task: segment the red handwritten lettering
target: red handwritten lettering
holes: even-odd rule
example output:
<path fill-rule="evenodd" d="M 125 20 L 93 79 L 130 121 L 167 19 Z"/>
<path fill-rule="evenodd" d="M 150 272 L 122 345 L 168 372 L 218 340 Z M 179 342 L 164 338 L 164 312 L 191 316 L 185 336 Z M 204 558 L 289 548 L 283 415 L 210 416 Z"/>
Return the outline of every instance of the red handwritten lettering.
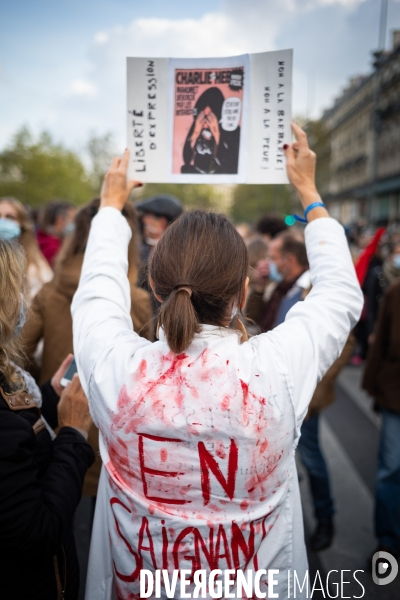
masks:
<path fill-rule="evenodd" d="M 139 536 L 138 551 L 142 559 L 142 550 L 151 552 L 150 554 L 154 568 L 157 569 L 157 565 L 156 562 L 153 542 L 151 534 L 149 528 L 148 520 L 145 516 L 142 519 L 142 524 L 139 532 Z M 148 539 L 149 546 L 143 546 L 143 541 L 144 533 L 145 531 Z"/>
<path fill-rule="evenodd" d="M 163 525 L 162 530 L 162 569 L 164 569 L 168 570 L 168 538 L 166 529 Z"/>
<path fill-rule="evenodd" d="M 228 473 L 227 479 L 225 479 L 215 458 L 207 451 L 203 442 L 198 442 L 198 449 L 201 472 L 201 484 L 203 497 L 205 506 L 210 502 L 210 493 L 211 495 L 209 469 L 213 474 L 226 493 L 228 497 L 232 500 L 234 496 L 236 476 L 238 465 L 238 449 L 233 439 L 231 439 L 229 454 L 228 465 L 227 469 Z"/>
<path fill-rule="evenodd" d="M 218 568 L 218 563 L 220 558 L 225 558 L 229 569 L 233 568 L 232 567 L 232 563 L 226 533 L 222 524 L 220 524 L 217 535 L 216 550 L 216 568 Z M 220 554 L 221 538 L 224 546 L 224 554 Z"/>
<path fill-rule="evenodd" d="M 182 440 L 178 439 L 154 436 L 142 433 L 144 434 L 139 434 L 139 439 L 138 443 L 139 447 L 139 455 L 141 474 L 144 495 L 147 499 L 160 502 L 163 502 L 167 504 L 182 504 L 189 503 L 192 501 L 183 499 L 164 498 L 148 495 L 148 488 L 146 478 L 146 474 L 149 475 L 165 477 L 177 477 L 185 474 L 184 472 L 170 471 L 164 471 L 155 469 L 151 469 L 145 466 L 143 437 L 154 441 L 163 443 L 167 442 L 176 443 L 182 443 Z"/>
<path fill-rule="evenodd" d="M 234 564 L 234 569 L 241 569 L 245 570 L 250 561 L 253 557 L 254 553 L 254 523 L 252 520 L 250 523 L 250 532 L 248 541 L 247 543 L 242 532 L 240 528 L 235 521 L 232 521 L 232 536 L 231 545 Z M 246 561 L 245 566 L 240 567 L 239 552 L 239 547 L 242 552 L 244 556 Z"/>
<path fill-rule="evenodd" d="M 209 533 L 209 542 L 207 547 L 206 543 L 201 535 L 201 534 L 197 528 L 194 528 L 194 532 L 196 549 L 196 554 L 199 554 L 199 543 L 211 570 L 218 568 L 215 566 L 215 559 L 213 539 L 214 535 L 214 528 L 211 527 Z"/>
<path fill-rule="evenodd" d="M 120 573 L 117 569 L 114 560 L 113 563 L 115 572 L 117 577 L 123 581 L 129 583 L 133 582 L 138 578 L 140 571 L 142 567 L 142 561 L 141 557 L 137 554 L 128 541 L 123 535 L 120 529 L 119 524 L 113 509 L 112 508 L 115 523 L 118 534 L 121 538 L 125 544 L 130 554 L 134 557 L 136 562 L 136 566 L 130 575 L 125 575 Z M 121 506 L 131 514 L 131 510 L 126 506 L 117 498 L 113 497 L 110 501 L 111 508 L 115 503 Z"/>
<path fill-rule="evenodd" d="M 180 560 L 179 557 L 179 553 L 180 545 L 184 543 L 184 539 L 189 535 L 194 533 L 195 527 L 187 527 L 180 532 L 175 541 L 172 552 L 174 561 L 175 569 L 180 570 L 179 564 Z M 182 558 L 192 563 L 192 569 L 191 576 L 192 578 L 195 571 L 200 569 L 200 558 L 198 550 L 198 545 L 194 544 L 194 548 L 195 552 L 194 555 L 185 554 Z"/>

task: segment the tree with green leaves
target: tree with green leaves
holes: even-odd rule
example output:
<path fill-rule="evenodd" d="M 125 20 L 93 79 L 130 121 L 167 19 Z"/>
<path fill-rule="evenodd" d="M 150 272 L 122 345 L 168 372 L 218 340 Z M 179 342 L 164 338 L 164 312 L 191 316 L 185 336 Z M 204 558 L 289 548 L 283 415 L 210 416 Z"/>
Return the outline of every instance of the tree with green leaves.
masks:
<path fill-rule="evenodd" d="M 112 134 L 108 133 L 103 135 L 97 135 L 92 131 L 86 145 L 86 149 L 90 162 L 90 178 L 95 195 L 99 195 L 104 177 L 110 166 L 112 158 L 116 155 L 114 140 Z"/>
<path fill-rule="evenodd" d="M 231 215 L 235 222 L 245 222 L 250 223 L 255 221 L 263 214 L 267 212 L 272 212 L 279 215 L 284 216 L 290 212 L 293 204 L 293 192 L 289 185 L 257 185 L 241 184 L 236 186 L 233 195 L 233 203 L 231 209 Z"/>
<path fill-rule="evenodd" d="M 196 208 L 204 210 L 208 210 L 223 211 L 226 204 L 223 191 L 219 188 L 212 185 L 200 184 L 155 184 L 149 183 L 144 186 L 141 198 L 145 198 L 159 194 L 166 194 L 174 196 L 181 200 L 186 209 L 191 209 Z"/>
<path fill-rule="evenodd" d="M 14 137 L 10 145 L 0 153 L 0 196 L 14 196 L 22 202 L 35 207 L 39 207 L 56 198 L 68 200 L 77 204 L 81 204 L 90 200 L 93 194 L 93 187 L 91 179 L 78 155 L 59 144 L 55 143 L 49 133 L 43 132 L 36 141 L 27 128 L 23 127 Z"/>
<path fill-rule="evenodd" d="M 322 197 L 327 192 L 330 176 L 330 157 L 331 153 L 330 146 L 330 135 L 327 129 L 325 121 L 321 120 L 308 121 L 304 127 L 308 137 L 308 141 L 310 148 L 317 154 L 316 177 L 316 186 Z"/>
<path fill-rule="evenodd" d="M 264 213 L 271 212 L 283 216 L 298 211 L 299 205 L 294 190 L 288 185 L 245 185 L 237 185 L 233 195 L 233 203 L 231 209 L 231 215 L 236 222 L 253 222 Z M 317 187 L 322 196 L 325 192 L 329 181 L 330 163 L 330 139 L 323 120 L 307 121 L 299 116 L 296 120 L 306 131 L 310 147 L 317 155 L 316 181 Z"/>

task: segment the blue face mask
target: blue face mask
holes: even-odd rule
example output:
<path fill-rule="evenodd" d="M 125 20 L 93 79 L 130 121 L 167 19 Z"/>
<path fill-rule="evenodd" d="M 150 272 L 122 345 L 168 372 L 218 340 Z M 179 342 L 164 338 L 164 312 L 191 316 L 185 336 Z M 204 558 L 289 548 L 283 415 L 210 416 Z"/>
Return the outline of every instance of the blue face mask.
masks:
<path fill-rule="evenodd" d="M 400 254 L 395 254 L 393 257 L 393 265 L 398 269 L 400 269 Z"/>
<path fill-rule="evenodd" d="M 14 332 L 15 337 L 19 336 L 20 333 L 22 329 L 26 322 L 26 319 L 23 302 L 21 305 L 20 313 Z"/>
<path fill-rule="evenodd" d="M 20 226 L 15 221 L 8 219 L 4 218 L 0 218 L 0 239 L 7 240 L 13 240 L 19 237 L 21 233 Z"/>
<path fill-rule="evenodd" d="M 75 230 L 75 223 L 73 222 L 71 222 L 65 226 L 63 230 L 64 235 L 67 235 L 74 232 Z"/>
<path fill-rule="evenodd" d="M 282 281 L 283 280 L 283 276 L 279 272 L 275 263 L 270 261 L 269 266 L 269 278 L 273 281 L 278 283 Z"/>

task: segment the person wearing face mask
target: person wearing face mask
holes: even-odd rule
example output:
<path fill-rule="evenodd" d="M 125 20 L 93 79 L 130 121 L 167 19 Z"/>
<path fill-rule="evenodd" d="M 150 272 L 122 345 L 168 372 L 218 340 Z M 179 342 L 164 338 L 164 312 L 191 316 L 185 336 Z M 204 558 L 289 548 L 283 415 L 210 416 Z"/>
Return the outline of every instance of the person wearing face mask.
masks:
<path fill-rule="evenodd" d="M 157 244 L 167 227 L 178 217 L 182 214 L 183 210 L 182 204 L 179 199 L 168 195 L 156 195 L 136 204 L 136 208 L 140 215 L 139 219 L 140 227 L 142 234 L 142 242 L 139 249 L 140 253 L 141 263 L 138 274 L 138 286 L 147 291 L 151 294 L 152 310 L 154 317 L 159 309 L 159 303 L 152 293 L 147 276 L 147 266 L 150 254 L 152 250 Z M 156 329 L 154 324 L 154 334 Z"/>
<path fill-rule="evenodd" d="M 136 208 L 140 214 L 140 222 L 143 238 L 143 242 L 140 248 L 140 255 L 143 263 L 147 263 L 151 251 L 161 237 L 167 226 L 177 218 L 184 211 L 180 200 L 172 196 L 166 195 L 158 195 L 145 200 L 136 204 Z"/>
<path fill-rule="evenodd" d="M 61 247 L 63 239 L 74 230 L 74 226 L 73 222 L 76 210 L 73 204 L 67 201 L 53 201 L 47 205 L 43 214 L 41 225 L 37 233 L 37 238 L 41 251 L 51 266 L 53 267 L 55 259 Z"/>
<path fill-rule="evenodd" d="M 63 357 L 73 351 L 71 303 L 79 282 L 91 224 L 99 209 L 100 199 L 96 198 L 76 212 L 74 221 L 75 230 L 64 242 L 56 261 L 54 279 L 43 287 L 33 300 L 21 338 L 23 349 L 29 362 L 25 365 L 37 375 L 40 383 L 47 381 Z M 137 215 L 132 205 L 128 203 L 123 211 L 133 235 L 128 254 L 129 266 L 128 276 L 130 287 L 130 314 L 135 327 L 145 337 L 151 340 L 152 336 L 150 327 L 151 315 L 150 294 L 137 287 L 138 266 L 136 240 L 137 230 Z M 84 496 L 96 497 L 101 462 L 98 452 L 98 431 L 93 425 L 89 432 L 89 441 L 96 454 L 96 461 L 87 474 L 83 491 Z M 40 339 L 43 339 L 43 353 L 41 365 L 37 365 L 35 350 Z"/>
<path fill-rule="evenodd" d="M 266 332 L 283 322 L 287 312 L 296 302 L 302 299 L 302 295 L 310 286 L 310 279 L 308 271 L 308 263 L 305 245 L 301 236 L 287 232 L 283 232 L 271 240 L 268 247 L 268 260 L 259 262 L 255 270 L 255 281 L 247 303 L 246 316 L 258 324 L 262 332 Z M 268 285 L 272 281 L 274 285 Z"/>
<path fill-rule="evenodd" d="M 83 392 L 78 376 L 64 389 L 61 385 L 61 379 L 72 360 L 72 355 L 63 358 L 40 389 L 30 375 L 22 369 L 23 357 L 19 332 L 24 323 L 24 306 L 25 258 L 22 246 L 15 242 L 0 239 L 0 484 L 0 536 L 1 558 L 0 564 L 1 600 L 25 599 L 34 600 L 77 600 L 79 587 L 79 569 L 73 535 L 73 516 L 81 496 L 85 473 L 94 460 L 94 454 L 86 440 L 91 423 L 87 399 Z M 54 430 L 58 425 L 60 431 L 55 435 Z"/>
<path fill-rule="evenodd" d="M 20 201 L 10 197 L 0 198 L 0 239 L 10 241 L 18 241 L 24 249 L 26 257 L 27 297 L 28 303 L 37 294 L 44 284 L 50 281 L 53 276 L 53 272 L 39 248 L 34 231 L 34 226 L 30 218 L 26 209 Z"/>
<path fill-rule="evenodd" d="M 301 435 L 298 445 L 298 451 L 308 474 L 315 517 L 317 524 L 310 540 L 311 547 L 316 551 L 322 551 L 331 545 L 334 535 L 334 527 L 333 518 L 335 510 L 332 496 L 328 469 L 319 444 L 319 413 L 335 400 L 334 384 L 337 377 L 350 358 L 354 345 L 354 337 L 350 336 L 341 355 L 333 364 L 316 388 L 301 428 Z M 268 299 L 261 304 L 260 299 L 260 286 L 258 290 L 259 311 L 257 315 L 251 311 L 255 306 L 253 291 L 253 305 L 249 297 L 250 315 L 248 309 L 246 315 L 253 319 L 257 316 L 259 325 L 263 331 L 275 328 L 284 322 L 289 311 L 296 303 L 305 299 L 311 287 L 306 249 L 302 238 L 292 233 L 282 233 L 269 242 L 269 260 L 260 263 L 256 269 L 259 285 L 263 283 L 260 277 L 269 278 L 273 290 Z"/>
<path fill-rule="evenodd" d="M 373 332 L 377 319 L 379 310 L 379 306 L 385 291 L 390 285 L 400 278 L 400 239 L 392 239 L 389 244 L 389 252 L 383 263 L 373 268 L 372 272 L 368 279 L 366 292 L 367 300 L 367 321 L 369 338 L 370 344 L 373 340 Z"/>

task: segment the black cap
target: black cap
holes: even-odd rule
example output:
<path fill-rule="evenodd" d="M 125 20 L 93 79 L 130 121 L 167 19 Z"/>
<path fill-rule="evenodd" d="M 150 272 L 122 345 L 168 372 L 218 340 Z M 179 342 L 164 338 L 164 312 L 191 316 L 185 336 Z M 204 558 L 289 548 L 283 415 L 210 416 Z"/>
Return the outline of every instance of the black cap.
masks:
<path fill-rule="evenodd" d="M 159 216 L 163 216 L 172 221 L 183 213 L 183 207 L 181 201 L 174 197 L 167 195 L 158 195 L 149 198 L 135 205 L 138 211 L 152 213 Z"/>

